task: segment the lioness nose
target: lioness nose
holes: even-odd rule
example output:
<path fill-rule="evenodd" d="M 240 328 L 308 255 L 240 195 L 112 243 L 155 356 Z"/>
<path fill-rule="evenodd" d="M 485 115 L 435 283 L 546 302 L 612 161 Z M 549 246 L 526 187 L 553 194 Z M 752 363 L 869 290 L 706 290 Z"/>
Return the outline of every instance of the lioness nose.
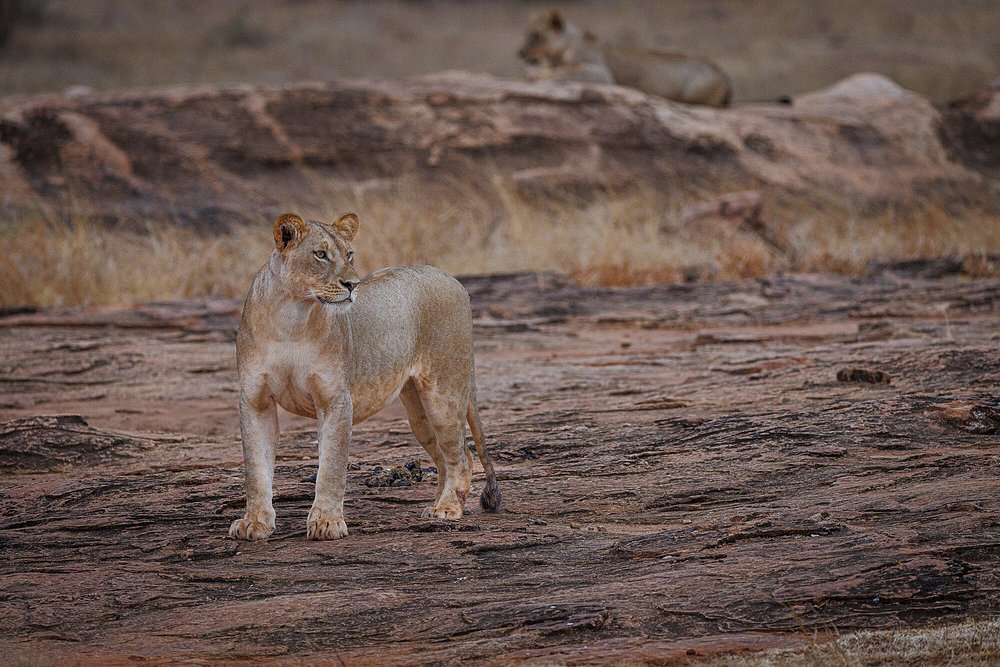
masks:
<path fill-rule="evenodd" d="M 340 280 L 340 284 L 344 287 L 351 293 L 356 287 L 359 281 L 353 280 L 344 280 Z"/>

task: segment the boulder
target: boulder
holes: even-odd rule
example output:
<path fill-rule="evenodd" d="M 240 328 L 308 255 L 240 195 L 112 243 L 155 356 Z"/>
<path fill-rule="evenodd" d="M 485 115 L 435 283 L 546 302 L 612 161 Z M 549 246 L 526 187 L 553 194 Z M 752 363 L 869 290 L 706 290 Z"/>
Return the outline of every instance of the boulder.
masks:
<path fill-rule="evenodd" d="M 987 207 L 998 201 L 990 175 L 997 169 L 996 141 L 985 155 L 974 145 L 982 133 L 996 132 L 996 114 L 938 108 L 879 74 L 857 74 L 827 89 L 796 98 L 792 105 L 749 105 L 723 110 L 672 103 L 621 87 L 592 84 L 529 83 L 464 72 L 449 72 L 401 81 L 342 81 L 281 86 L 192 86 L 96 93 L 81 92 L 0 98 L 0 201 L 10 216 L 38 209 L 83 213 L 105 220 L 167 221 L 208 227 L 257 220 L 287 206 L 322 206 L 337 188 L 391 193 L 399 184 L 415 184 L 433 197 L 460 198 L 474 187 L 489 195 L 498 176 L 527 196 L 546 199 L 600 197 L 611 188 L 646 188 L 665 198 L 750 189 L 779 194 L 777 202 L 799 199 L 866 205 L 908 204 L 918 199 Z"/>
<path fill-rule="evenodd" d="M 954 101 L 943 110 L 942 139 L 950 158 L 966 167 L 986 174 L 994 178 L 1000 175 L 1000 77 L 989 85 Z"/>

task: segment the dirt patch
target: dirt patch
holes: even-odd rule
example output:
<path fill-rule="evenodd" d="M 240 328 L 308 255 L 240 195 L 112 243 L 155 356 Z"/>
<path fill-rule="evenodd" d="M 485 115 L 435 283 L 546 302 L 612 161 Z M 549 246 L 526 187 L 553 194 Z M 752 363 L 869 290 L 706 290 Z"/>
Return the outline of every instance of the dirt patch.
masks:
<path fill-rule="evenodd" d="M 466 518 L 454 523 L 420 518 L 434 494 L 436 476 L 411 474 L 431 461 L 414 441 L 396 404 L 354 430 L 346 502 L 349 538 L 335 543 L 307 542 L 304 533 L 316 463 L 315 432 L 309 422 L 284 415 L 275 480 L 276 534 L 264 544 L 228 540 L 225 529 L 243 509 L 241 448 L 235 434 L 237 393 L 232 339 L 239 303 L 221 300 L 97 310 L 43 310 L 0 317 L 0 448 L 0 577 L 0 660 L 29 655 L 56 661 L 165 660 L 263 662 L 326 660 L 355 664 L 680 661 L 721 652 L 802 646 L 838 631 L 925 626 L 1000 614 L 1000 467 L 995 430 L 1000 361 L 995 338 L 1000 292 L 995 280 L 874 277 L 863 282 L 827 276 L 786 276 L 768 280 L 623 289 L 577 287 L 553 274 L 467 278 L 476 317 L 478 383 L 482 412 L 505 500 L 500 514 L 483 513 L 470 501 Z M 842 368 L 876 368 L 895 378 L 889 386 L 835 382 Z M 409 486 L 365 484 L 377 467 L 410 472 Z"/>
<path fill-rule="evenodd" d="M 888 385 L 892 383 L 892 378 L 889 374 L 879 370 L 864 368 L 845 368 L 837 371 L 837 381 L 847 383 L 857 383 L 880 384 Z"/>
<path fill-rule="evenodd" d="M 387 467 L 375 466 L 364 480 L 365 487 L 391 487 L 410 486 L 423 480 L 425 474 L 430 473 L 437 474 L 437 469 L 433 467 L 421 468 L 418 460 L 413 459 L 400 466 Z"/>

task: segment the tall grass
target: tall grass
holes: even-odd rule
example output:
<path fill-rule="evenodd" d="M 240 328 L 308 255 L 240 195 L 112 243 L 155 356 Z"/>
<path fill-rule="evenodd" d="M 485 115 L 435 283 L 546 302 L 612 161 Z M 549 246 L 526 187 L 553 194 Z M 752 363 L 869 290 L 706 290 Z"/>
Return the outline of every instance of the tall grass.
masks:
<path fill-rule="evenodd" d="M 328 206 L 298 211 L 310 218 L 332 220 L 349 209 L 361 214 L 362 228 L 354 246 L 362 272 L 396 264 L 430 263 L 456 274 L 546 270 L 565 273 L 581 284 L 618 286 L 698 279 L 731 279 L 766 276 L 777 271 L 834 272 L 852 275 L 864 274 L 872 263 L 948 256 L 968 257 L 970 270 L 995 276 L 997 270 L 987 256 L 1000 254 L 1000 224 L 983 214 L 951 215 L 931 206 L 865 218 L 849 210 L 822 210 L 791 206 L 764 212 L 770 240 L 727 221 L 707 219 L 677 228 L 668 224 L 678 219 L 683 202 L 665 202 L 648 192 L 607 193 L 586 203 L 540 203 L 522 196 L 508 183 L 498 180 L 489 197 L 464 188 L 461 196 L 431 200 L 405 188 L 390 195 L 345 191 L 330 194 Z M 68 222 L 45 216 L 1 220 L 0 302 L 2 306 L 100 304 L 210 296 L 243 296 L 254 274 L 273 250 L 271 231 L 266 223 L 211 234 L 170 224 L 137 229 L 112 228 L 76 213 Z M 659 231 L 666 222 L 672 231 Z"/>
<path fill-rule="evenodd" d="M 778 214 L 773 223 L 788 255 L 790 269 L 805 272 L 826 272 L 857 275 L 865 274 L 874 262 L 887 263 L 917 259 L 964 258 L 970 275 L 996 275 L 996 269 L 989 258 L 1000 253 L 1000 219 L 985 212 L 974 210 L 947 211 L 932 203 L 923 203 L 904 210 L 890 209 L 875 215 L 864 215 L 851 209 L 822 212 L 801 209 Z"/>
<path fill-rule="evenodd" d="M 232 231 L 222 235 L 206 237 L 175 227 L 166 227 L 144 232 L 111 229 L 83 218 L 69 223 L 57 223 L 36 219 L 26 219 L 3 225 L 0 237 L 6 255 L 0 263 L 0 304 L 7 306 L 27 305 L 38 306 L 121 303 L 203 296 L 233 296 L 245 293 L 254 270 L 268 250 L 267 238 L 248 229 Z"/>

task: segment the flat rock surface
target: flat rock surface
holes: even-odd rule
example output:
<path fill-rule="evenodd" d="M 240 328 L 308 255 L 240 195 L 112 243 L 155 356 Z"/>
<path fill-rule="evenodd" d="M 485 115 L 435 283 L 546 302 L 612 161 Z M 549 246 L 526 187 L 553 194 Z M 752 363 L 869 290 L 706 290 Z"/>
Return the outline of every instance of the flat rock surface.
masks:
<path fill-rule="evenodd" d="M 552 274 L 466 278 L 476 314 L 477 366 L 484 420 L 505 500 L 501 514 L 483 514 L 471 499 L 466 517 L 455 523 L 420 518 L 437 482 L 430 470 L 405 486 L 367 486 L 374 470 L 431 462 L 410 435 L 398 404 L 355 428 L 346 506 L 350 536 L 338 542 L 307 542 L 304 533 L 316 462 L 315 436 L 308 421 L 284 415 L 275 484 L 278 530 L 266 543 L 240 543 L 225 536 L 243 501 L 233 337 L 240 303 L 213 300 L 116 308 L 25 311 L 0 317 L 0 662 L 25 657 L 99 664 L 120 660 L 282 662 L 301 659 L 333 664 L 685 661 L 724 651 L 790 646 L 851 629 L 912 627 L 1000 613 L 1000 341 L 1000 286 L 996 281 L 928 280 L 887 273 L 864 281 L 821 276 L 627 289 L 579 288 Z"/>

